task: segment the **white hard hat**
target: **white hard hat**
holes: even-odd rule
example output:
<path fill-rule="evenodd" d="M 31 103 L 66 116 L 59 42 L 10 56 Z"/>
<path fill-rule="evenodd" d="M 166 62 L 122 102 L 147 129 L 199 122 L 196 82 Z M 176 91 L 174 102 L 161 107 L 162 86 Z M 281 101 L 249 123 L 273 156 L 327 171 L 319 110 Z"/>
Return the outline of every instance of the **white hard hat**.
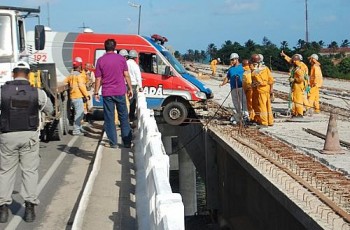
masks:
<path fill-rule="evenodd" d="M 119 54 L 125 57 L 126 56 L 128 56 L 128 51 L 124 49 L 123 49 L 119 51 Z"/>
<path fill-rule="evenodd" d="M 82 63 L 83 61 L 81 57 L 77 57 L 73 60 L 76 62 Z"/>
<path fill-rule="evenodd" d="M 240 56 L 236 53 L 231 53 L 230 58 L 230 60 L 234 59 L 238 59 L 239 57 Z"/>
<path fill-rule="evenodd" d="M 315 60 L 319 60 L 317 59 L 319 58 L 317 54 L 313 54 L 309 57 L 315 59 Z"/>
<path fill-rule="evenodd" d="M 260 62 L 263 62 L 264 58 L 265 57 L 261 54 L 258 54 L 259 58 L 260 58 Z"/>
<path fill-rule="evenodd" d="M 137 58 L 138 56 L 138 54 L 136 50 L 130 50 L 129 53 L 128 57 L 129 56 L 131 58 Z"/>
<path fill-rule="evenodd" d="M 221 61 L 221 59 L 219 58 L 216 59 L 219 61 Z"/>
<path fill-rule="evenodd" d="M 24 61 L 20 61 L 16 63 L 13 69 L 13 70 L 16 69 L 25 69 L 30 70 L 30 67 L 28 63 Z"/>

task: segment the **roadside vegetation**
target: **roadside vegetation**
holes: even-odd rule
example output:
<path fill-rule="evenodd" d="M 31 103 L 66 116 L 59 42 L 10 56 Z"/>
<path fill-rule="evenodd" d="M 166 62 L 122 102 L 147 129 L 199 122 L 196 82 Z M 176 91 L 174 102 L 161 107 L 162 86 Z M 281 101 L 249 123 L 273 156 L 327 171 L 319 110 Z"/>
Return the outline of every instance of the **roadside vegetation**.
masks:
<path fill-rule="evenodd" d="M 256 53 L 261 53 L 264 57 L 265 64 L 275 71 L 289 71 L 289 66 L 280 55 L 282 49 L 287 55 L 291 56 L 296 53 L 301 54 L 304 58 L 304 62 L 308 64 L 307 57 L 314 53 L 319 54 L 319 62 L 321 63 L 324 76 L 337 78 L 350 79 L 350 42 L 348 39 L 342 40 L 339 46 L 336 41 L 332 41 L 330 44 L 326 45 L 322 40 L 317 42 L 313 41 L 308 43 L 301 39 L 299 39 L 294 47 L 290 47 L 287 41 L 282 41 L 279 45 L 273 44 L 267 37 L 263 37 L 261 45 L 250 39 L 243 44 L 229 40 L 225 41 L 219 48 L 213 43 L 209 44 L 206 50 L 195 50 L 189 49 L 184 55 L 177 51 L 175 52 L 175 56 L 179 59 L 185 61 L 191 61 L 205 63 L 209 63 L 212 58 L 220 58 L 224 64 L 229 65 L 229 57 L 232 52 L 236 52 L 243 58 L 250 58 L 251 54 Z M 324 53 L 325 50 L 328 50 L 327 55 L 320 55 L 320 53 Z"/>

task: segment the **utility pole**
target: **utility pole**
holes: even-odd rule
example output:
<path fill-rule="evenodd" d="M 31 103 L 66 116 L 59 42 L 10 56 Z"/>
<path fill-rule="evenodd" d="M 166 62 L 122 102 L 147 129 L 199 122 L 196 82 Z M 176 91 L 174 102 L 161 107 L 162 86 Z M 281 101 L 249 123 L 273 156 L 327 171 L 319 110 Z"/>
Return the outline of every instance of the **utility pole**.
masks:
<path fill-rule="evenodd" d="M 139 10 L 138 25 L 138 35 L 140 35 L 140 31 L 141 17 L 141 4 L 136 4 L 132 2 L 128 2 L 128 4 L 132 7 L 138 8 Z"/>
<path fill-rule="evenodd" d="M 50 27 L 50 11 L 49 2 L 47 2 L 47 6 L 48 16 L 47 21 L 48 19 L 48 27 Z"/>
<path fill-rule="evenodd" d="M 306 38 L 306 43 L 310 42 L 309 41 L 309 35 L 308 20 L 308 7 L 307 0 L 305 0 L 305 15 L 306 31 L 306 35 L 305 40 Z"/>

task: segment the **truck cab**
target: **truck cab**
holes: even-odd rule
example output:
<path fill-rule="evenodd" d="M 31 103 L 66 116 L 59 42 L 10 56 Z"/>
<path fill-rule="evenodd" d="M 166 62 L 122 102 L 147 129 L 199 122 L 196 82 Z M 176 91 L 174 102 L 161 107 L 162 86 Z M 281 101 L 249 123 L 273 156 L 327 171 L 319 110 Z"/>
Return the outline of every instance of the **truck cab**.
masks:
<path fill-rule="evenodd" d="M 46 116 L 42 114 L 40 127 L 42 136 L 45 140 L 62 139 L 63 135 L 68 133 L 68 85 L 58 84 L 55 72 L 55 62 L 48 65 L 43 65 L 31 57 L 45 48 L 45 31 L 43 25 L 36 25 L 31 38 L 27 40 L 27 36 L 25 26 L 25 20 L 28 18 L 39 18 L 40 8 L 29 8 L 6 6 L 0 6 L 0 86 L 9 81 L 13 80 L 12 73 L 13 68 L 16 62 L 20 61 L 24 61 L 29 63 L 31 67 L 31 72 L 29 75 L 29 81 L 32 86 L 42 88 L 47 94 L 54 106 L 55 112 L 54 116 Z M 34 41 L 28 44 L 28 40 Z"/>
<path fill-rule="evenodd" d="M 32 13 L 36 14 L 41 11 L 38 9 L 33 9 L 13 7 L 4 6 L 0 6 L 0 85 L 2 85 L 7 81 L 12 80 L 12 69 L 15 63 L 21 60 L 28 61 L 28 56 L 26 50 L 26 40 L 25 25 L 24 21 L 27 16 Z"/>

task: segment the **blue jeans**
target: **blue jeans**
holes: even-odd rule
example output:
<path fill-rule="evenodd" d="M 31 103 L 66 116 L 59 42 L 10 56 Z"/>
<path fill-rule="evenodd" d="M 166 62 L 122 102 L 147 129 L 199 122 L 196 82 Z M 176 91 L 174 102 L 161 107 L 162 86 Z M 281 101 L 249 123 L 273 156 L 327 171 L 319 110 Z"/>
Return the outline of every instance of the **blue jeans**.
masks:
<path fill-rule="evenodd" d="M 120 120 L 121 134 L 123 143 L 126 145 L 131 144 L 132 135 L 128 117 L 128 112 L 126 104 L 126 100 L 125 95 L 120 96 L 103 96 L 104 122 L 104 128 L 111 145 L 113 146 L 117 145 L 117 137 L 116 126 L 114 121 L 115 113 L 115 107 L 117 108 L 119 120 Z"/>
<path fill-rule="evenodd" d="M 73 134 L 80 134 L 81 132 L 81 121 L 83 120 L 84 114 L 84 105 L 82 97 L 77 99 L 72 99 L 71 101 L 75 112 L 74 119 L 73 130 Z"/>

